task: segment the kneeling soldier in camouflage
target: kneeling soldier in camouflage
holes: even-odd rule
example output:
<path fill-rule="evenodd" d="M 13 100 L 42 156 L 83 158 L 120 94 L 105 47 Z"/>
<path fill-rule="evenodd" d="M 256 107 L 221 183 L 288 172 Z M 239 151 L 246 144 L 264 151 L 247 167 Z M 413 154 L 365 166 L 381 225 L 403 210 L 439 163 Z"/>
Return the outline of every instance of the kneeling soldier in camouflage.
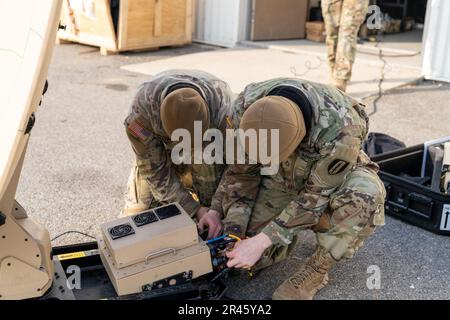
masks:
<path fill-rule="evenodd" d="M 177 129 L 186 129 L 191 135 L 192 142 L 194 135 L 194 121 L 201 121 L 203 131 L 210 128 L 225 130 L 227 117 L 231 107 L 233 95 L 227 84 L 207 72 L 175 70 L 159 74 L 143 84 L 135 97 L 130 112 L 125 121 L 126 132 L 136 156 L 136 160 L 129 179 L 123 215 L 131 215 L 155 206 L 177 201 L 191 216 L 199 219 L 199 227 L 209 227 L 209 237 L 217 236 L 222 230 L 221 220 L 222 214 L 221 205 L 222 195 L 220 190 L 216 192 L 225 167 L 224 165 L 191 164 L 175 165 L 171 159 L 171 151 L 177 143 L 171 140 L 172 133 Z"/>
<path fill-rule="evenodd" d="M 377 174 L 378 168 L 361 149 L 368 130 L 368 119 L 362 105 L 335 88 L 297 79 L 281 78 L 249 85 L 240 95 L 234 105 L 231 118 L 232 126 L 244 129 L 279 129 L 279 171 L 274 175 L 260 175 L 260 165 L 234 165 L 227 170 L 224 181 L 227 191 L 223 203 L 225 232 L 250 237 L 237 243 L 228 254 L 228 267 L 261 269 L 285 258 L 296 243 L 298 230 L 311 229 L 316 232 L 318 245 L 313 255 L 288 279 L 273 294 L 273 299 L 312 299 L 318 290 L 327 285 L 329 269 L 339 260 L 351 258 L 376 227 L 384 224 L 384 187 Z"/>

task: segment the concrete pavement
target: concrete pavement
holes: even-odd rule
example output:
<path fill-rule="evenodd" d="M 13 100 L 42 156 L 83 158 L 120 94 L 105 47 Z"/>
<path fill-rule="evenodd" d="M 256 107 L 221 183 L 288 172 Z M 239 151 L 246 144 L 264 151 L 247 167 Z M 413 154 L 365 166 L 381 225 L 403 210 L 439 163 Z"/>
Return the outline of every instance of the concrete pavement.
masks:
<path fill-rule="evenodd" d="M 174 57 L 170 59 L 147 62 L 127 65 L 122 68 L 128 71 L 149 75 L 153 75 L 167 69 L 197 69 L 210 72 L 227 81 L 234 92 L 241 92 L 248 83 L 261 81 L 277 77 L 298 77 L 321 83 L 329 83 L 326 48 L 325 44 L 304 40 L 287 40 L 285 41 L 261 41 L 255 42 L 247 41 L 241 46 L 229 49 L 223 49 Z M 353 70 L 353 76 L 348 88 L 348 92 L 358 98 L 365 98 L 378 92 L 378 80 L 383 72 L 385 79 L 381 86 L 384 91 L 415 82 L 421 78 L 421 60 L 420 51 L 414 50 L 404 50 L 405 46 L 399 46 L 404 49 L 390 49 L 380 44 L 383 49 L 386 65 L 378 56 L 378 49 L 370 45 L 360 46 Z M 414 43 L 407 47 L 413 46 L 416 50 Z"/>

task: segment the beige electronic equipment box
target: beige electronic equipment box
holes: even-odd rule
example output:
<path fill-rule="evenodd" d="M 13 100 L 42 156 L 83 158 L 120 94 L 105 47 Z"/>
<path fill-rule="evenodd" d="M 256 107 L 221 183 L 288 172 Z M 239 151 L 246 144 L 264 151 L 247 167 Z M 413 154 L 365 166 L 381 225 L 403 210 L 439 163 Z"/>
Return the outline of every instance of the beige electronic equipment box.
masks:
<path fill-rule="evenodd" d="M 118 295 L 126 295 L 159 288 L 164 286 L 177 284 L 181 281 L 188 281 L 208 273 L 212 271 L 211 257 L 209 247 L 199 238 L 196 226 L 194 222 L 178 203 L 176 203 L 146 211 L 134 216 L 127 217 L 101 225 L 102 239 L 98 240 L 99 250 L 102 261 Z"/>

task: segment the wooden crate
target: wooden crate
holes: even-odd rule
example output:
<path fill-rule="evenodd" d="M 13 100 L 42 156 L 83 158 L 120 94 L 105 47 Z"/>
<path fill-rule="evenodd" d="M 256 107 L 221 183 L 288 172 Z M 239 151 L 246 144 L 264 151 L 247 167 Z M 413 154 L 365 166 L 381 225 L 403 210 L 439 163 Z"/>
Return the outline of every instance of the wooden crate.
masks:
<path fill-rule="evenodd" d="M 111 13 L 110 0 L 64 0 L 61 15 L 61 24 L 67 28 L 58 32 L 58 43 L 75 42 L 99 47 L 102 55 L 125 51 L 155 49 L 165 46 L 177 46 L 192 43 L 193 4 L 193 0 L 120 0 L 117 28 L 117 36 L 115 30 Z"/>
<path fill-rule="evenodd" d="M 315 21 L 313 22 L 307 22 L 306 25 L 306 29 L 307 39 L 312 41 L 319 42 L 324 42 L 326 41 L 326 37 L 325 26 L 324 22 Z"/>

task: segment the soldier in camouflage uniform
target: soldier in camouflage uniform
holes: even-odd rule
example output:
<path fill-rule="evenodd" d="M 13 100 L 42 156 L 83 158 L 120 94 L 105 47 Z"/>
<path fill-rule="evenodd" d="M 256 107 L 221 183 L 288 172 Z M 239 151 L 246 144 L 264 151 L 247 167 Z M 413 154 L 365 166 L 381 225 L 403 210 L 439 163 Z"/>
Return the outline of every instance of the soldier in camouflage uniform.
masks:
<path fill-rule="evenodd" d="M 351 79 L 352 70 L 352 66 L 355 60 L 356 49 L 358 32 L 361 25 L 364 21 L 368 10 L 369 0 L 322 0 L 322 11 L 324 18 L 326 31 L 327 35 L 326 40 L 328 48 L 328 57 L 331 77 L 334 81 L 336 86 L 343 91 L 345 91 L 349 80 Z"/>
<path fill-rule="evenodd" d="M 174 202 L 178 202 L 191 216 L 200 219 L 208 212 L 214 213 L 220 221 L 222 211 L 221 206 L 222 195 L 220 190 L 216 193 L 225 165 L 187 164 L 176 165 L 171 162 L 171 151 L 178 142 L 171 141 L 171 134 L 166 127 L 171 126 L 170 132 L 177 127 L 190 127 L 196 119 L 192 114 L 196 112 L 204 105 L 205 112 L 204 116 L 203 129 L 214 128 L 224 130 L 226 126 L 226 119 L 230 111 L 233 95 L 229 87 L 225 82 L 206 72 L 196 71 L 172 70 L 155 76 L 141 86 L 133 102 L 130 112 L 125 121 L 126 132 L 136 156 L 135 164 L 131 172 L 128 184 L 123 215 L 131 215 L 154 206 Z M 167 117 L 169 121 L 165 128 L 163 115 Z M 168 111 L 163 114 L 163 108 L 166 103 Z M 221 230 L 212 230 L 211 237 Z M 200 226 L 212 226 L 207 222 Z"/>
<path fill-rule="evenodd" d="M 260 269 L 285 259 L 297 241 L 297 233 L 302 230 L 311 229 L 316 232 L 318 245 L 316 252 L 301 266 L 300 270 L 282 284 L 273 295 L 274 299 L 311 299 L 327 282 L 328 271 L 336 261 L 352 257 L 366 238 L 372 234 L 377 226 L 384 225 L 384 187 L 377 174 L 378 168 L 361 149 L 368 130 L 368 120 L 363 105 L 333 87 L 296 79 L 281 78 L 248 85 L 235 102 L 231 119 L 233 127 L 243 127 L 243 122 L 253 124 L 255 128 L 273 127 L 270 116 L 267 123 L 246 119 L 246 115 L 259 104 L 272 108 L 274 116 L 285 111 L 270 102 L 260 103 L 273 96 L 293 102 L 301 111 L 304 134 L 294 145 L 289 156 L 283 157 L 277 174 L 270 176 L 261 176 L 259 165 L 235 165 L 228 168 L 223 182 L 227 190 L 223 201 L 225 233 L 231 233 L 250 238 L 237 243 L 233 251 L 228 253 L 230 267 Z M 284 150 L 284 146 L 294 138 L 280 141 L 280 150 Z M 280 128 L 281 137 L 284 129 Z"/>

